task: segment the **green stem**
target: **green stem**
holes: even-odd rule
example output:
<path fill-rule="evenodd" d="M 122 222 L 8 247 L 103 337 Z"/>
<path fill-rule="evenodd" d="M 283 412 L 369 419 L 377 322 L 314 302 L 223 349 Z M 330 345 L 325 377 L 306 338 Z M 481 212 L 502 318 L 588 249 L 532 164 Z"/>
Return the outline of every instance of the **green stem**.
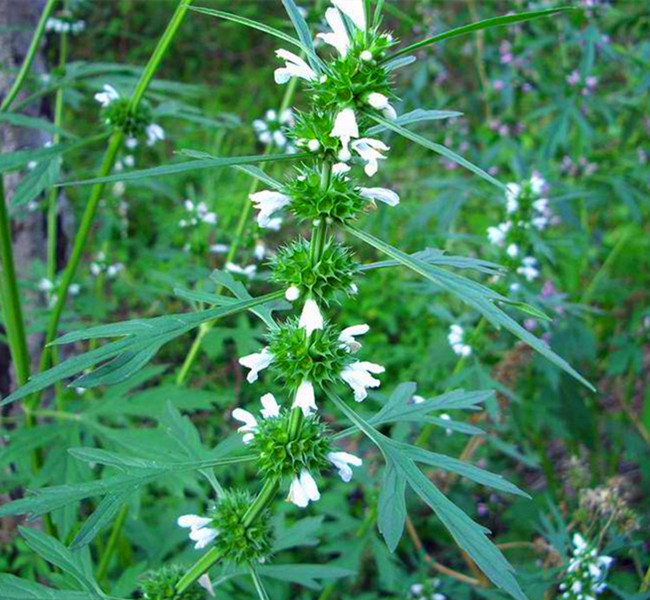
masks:
<path fill-rule="evenodd" d="M 59 190 L 55 186 L 49 193 L 47 219 L 47 278 L 53 283 L 55 283 L 57 262 L 57 228 L 58 206 L 58 200 Z M 63 87 L 58 87 L 55 97 L 54 124 L 58 129 L 62 126 L 64 91 Z M 65 69 L 67 61 L 68 49 L 68 33 L 62 33 L 60 37 L 60 44 L 58 68 L 61 76 L 65 74 Z M 57 129 L 52 138 L 52 145 L 60 144 L 61 136 Z"/>
<path fill-rule="evenodd" d="M 4 187 L 0 177 L 0 257 L 1 261 L 0 298 L 4 324 L 7 334 L 10 351 L 16 374 L 18 386 L 24 385 L 29 377 L 30 363 L 19 291 L 15 267 L 11 237 L 11 227 L 4 195 Z"/>
<path fill-rule="evenodd" d="M 207 572 L 210 567 L 216 562 L 218 561 L 221 556 L 220 552 L 217 548 L 213 547 L 204 554 L 185 574 L 178 583 L 176 587 L 176 591 L 181 594 L 202 575 Z"/>
<path fill-rule="evenodd" d="M 92 186 L 90 197 L 83 214 L 79 228 L 74 238 L 72 251 L 62 276 L 60 284 L 57 290 L 57 300 L 54 306 L 46 332 L 45 345 L 41 357 L 40 372 L 50 367 L 52 355 L 50 344 L 56 337 L 60 320 L 66 301 L 68 291 L 87 245 L 87 239 L 93 224 L 98 205 L 105 185 L 100 183 Z M 109 174 L 113 166 L 117 154 L 122 144 L 123 134 L 120 130 L 112 134 L 99 171 L 98 176 L 103 177 Z"/>
<path fill-rule="evenodd" d="M 106 548 L 101 557 L 96 576 L 97 580 L 101 582 L 105 577 L 118 541 L 123 526 L 126 520 L 128 513 L 128 507 L 125 503 L 120 509 L 113 525 Z"/>
<path fill-rule="evenodd" d="M 270 598 L 264 587 L 263 583 L 259 574 L 254 564 L 250 563 L 248 566 L 252 578 L 258 595 L 261 600 L 270 600 Z"/>
<path fill-rule="evenodd" d="M 273 500 L 276 493 L 279 487 L 279 480 L 273 477 L 266 480 L 258 495 L 248 509 L 243 518 L 243 524 L 246 528 L 251 525 L 267 507 Z"/>
<path fill-rule="evenodd" d="M 259 184 L 259 179 L 253 179 L 246 195 L 243 207 L 239 217 L 232 243 L 226 256 L 225 263 L 232 262 L 236 255 L 242 242 L 252 206 L 249 196 L 257 191 Z M 176 378 L 176 385 L 181 386 L 186 382 L 192 367 L 197 358 L 203 339 L 217 321 L 204 324 L 200 327 L 179 371 Z M 282 100 L 280 112 L 288 108 L 295 92 L 297 78 L 291 78 Z M 265 149 L 263 155 L 269 155 L 273 149 L 273 144 L 269 144 Z M 265 170 L 266 162 L 262 162 L 257 165 L 258 169 Z M 223 286 L 219 286 L 214 293 L 219 294 L 223 293 Z"/>
<path fill-rule="evenodd" d="M 31 40 L 29 47 L 18 74 L 11 88 L 5 97 L 0 107 L 0 112 L 7 112 L 20 91 L 23 85 L 34 59 L 45 30 L 46 23 L 52 12 L 56 4 L 57 0 L 48 0 L 45 6 Z"/>
<path fill-rule="evenodd" d="M 72 253 L 63 275 L 58 291 L 58 297 L 50 319 L 46 333 L 46 344 L 50 343 L 55 338 L 62 313 L 66 301 L 68 290 L 80 261 L 90 230 L 92 226 L 104 185 L 100 183 L 92 186 L 89 200 L 83 215 L 80 227 L 75 236 Z M 168 48 L 186 13 L 192 0 L 181 0 L 176 9 L 141 76 L 137 84 L 130 101 L 130 110 L 134 111 L 138 106 L 155 72 Z M 107 176 L 112 168 L 124 134 L 120 131 L 115 131 L 111 137 L 98 176 L 102 177 Z M 51 353 L 46 346 L 41 358 L 41 371 L 49 367 L 51 363 Z"/>

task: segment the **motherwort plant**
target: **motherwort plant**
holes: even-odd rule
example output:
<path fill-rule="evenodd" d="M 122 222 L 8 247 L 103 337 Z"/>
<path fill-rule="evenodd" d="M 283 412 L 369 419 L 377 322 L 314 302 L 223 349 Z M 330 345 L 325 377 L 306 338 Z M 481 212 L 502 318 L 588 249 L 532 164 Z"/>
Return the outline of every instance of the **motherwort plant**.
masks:
<path fill-rule="evenodd" d="M 312 34 L 293 0 L 282 0 L 298 37 L 240 16 L 212 9 L 196 9 L 201 13 L 242 24 L 274 36 L 293 49 L 277 48 L 274 81 L 281 86 L 298 80 L 308 99 L 301 110 L 293 109 L 294 127 L 285 133 L 298 151 L 250 157 L 221 158 L 194 151 L 186 154 L 194 160 L 154 170 L 156 175 L 212 167 L 237 166 L 267 187 L 250 195 L 260 228 L 276 227 L 279 216 L 290 214 L 311 230 L 307 239 L 300 237 L 283 245 L 269 262 L 276 291 L 255 298 L 227 273 L 216 272 L 212 278 L 232 295 L 179 290 L 181 297 L 213 306 L 205 310 L 89 328 L 64 335 L 57 344 L 109 337 L 118 339 L 38 374 L 9 398 L 8 403 L 40 390 L 64 378 L 81 373 L 70 385 L 87 388 L 117 383 L 139 371 L 164 344 L 200 326 L 248 309 L 267 325 L 264 345 L 256 352 L 238 358 L 261 401 L 261 410 L 237 407 L 231 412 L 244 442 L 237 455 L 214 454 L 139 462 L 131 457 L 119 459 L 126 468 L 147 470 L 147 478 L 155 478 L 160 471 L 195 470 L 208 479 L 216 495 L 214 506 L 199 514 L 180 515 L 176 524 L 185 529 L 197 550 L 205 551 L 193 566 L 148 579 L 146 598 L 184 597 L 218 563 L 231 574 L 250 573 L 261 598 L 266 598 L 262 576 L 274 576 L 264 567 L 274 556 L 273 512 L 278 493 L 302 511 L 328 492 L 332 473 L 348 483 L 364 465 L 361 457 L 344 449 L 347 436 L 363 433 L 378 449 L 386 462 L 376 508 L 377 525 L 391 552 L 398 547 L 407 519 L 406 488 L 430 506 L 469 558 L 493 583 L 519 600 L 525 597 L 508 562 L 486 536 L 487 531 L 469 518 L 419 468 L 417 463 L 456 472 L 472 480 L 515 495 L 523 492 L 499 476 L 389 436 L 391 423 L 428 423 L 448 431 L 461 427 L 442 411 L 477 408 L 491 393 L 455 391 L 430 399 L 416 393 L 416 384 L 400 384 L 376 414 L 352 409 L 382 384 L 383 366 L 372 361 L 372 351 L 360 343 L 371 324 L 339 322 L 336 309 L 344 299 L 364 292 L 361 274 L 376 268 L 405 267 L 480 312 L 493 325 L 506 328 L 581 382 L 590 385 L 550 348 L 519 325 L 504 307 L 534 310 L 456 272 L 464 268 L 494 274 L 494 265 L 480 260 L 446 256 L 431 248 L 410 255 L 360 229 L 363 215 L 370 210 L 398 210 L 399 194 L 373 181 L 390 155 L 390 146 L 382 137 L 388 130 L 465 167 L 504 192 L 507 188 L 483 170 L 447 148 L 411 131 L 406 125 L 456 116 L 456 112 L 420 109 L 398 115 L 399 97 L 393 86 L 393 72 L 415 61 L 413 52 L 436 42 L 487 27 L 549 15 L 558 9 L 511 15 L 468 25 L 398 49 L 399 42 L 381 26 L 383 1 L 373 3 L 361 0 L 333 0 L 325 15 L 330 30 L 319 34 L 322 52 L 316 53 Z M 106 102 L 106 122 L 144 134 L 147 124 L 107 88 L 100 101 Z M 257 481 L 247 489 L 225 489 L 211 469 L 239 463 L 256 464 Z M 58 492 L 51 487 L 38 496 L 9 503 L 0 513 L 48 512 Z M 388 260 L 360 265 L 353 248 L 341 241 L 352 238 L 377 250 Z M 282 180 L 275 179 L 252 163 L 294 162 Z M 152 582 L 163 580 L 168 590 L 170 573 L 175 574 L 174 595 L 164 595 Z M 74 498 L 106 494 L 116 503 L 109 483 Z M 116 464 L 113 453 L 93 452 L 93 463 Z M 282 386 L 278 399 L 266 389 L 271 376 Z M 129 172 L 129 180 L 150 176 L 151 170 Z M 119 174 L 95 180 L 103 183 L 121 180 Z M 281 320 L 273 314 L 281 309 L 291 311 Z"/>

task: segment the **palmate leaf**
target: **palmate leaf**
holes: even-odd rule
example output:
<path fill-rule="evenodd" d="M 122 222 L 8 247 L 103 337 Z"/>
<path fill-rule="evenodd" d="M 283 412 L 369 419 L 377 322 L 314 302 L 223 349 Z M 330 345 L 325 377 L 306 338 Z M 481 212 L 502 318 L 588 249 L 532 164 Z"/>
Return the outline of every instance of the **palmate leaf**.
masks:
<path fill-rule="evenodd" d="M 21 179 L 11 200 L 11 207 L 16 208 L 31 202 L 43 192 L 53 186 L 58 180 L 60 172 L 61 160 L 60 155 L 53 158 L 39 162 L 32 170 Z"/>
<path fill-rule="evenodd" d="M 237 157 L 216 157 L 199 159 L 180 163 L 175 163 L 147 169 L 129 171 L 109 176 L 82 180 L 62 182 L 58 186 L 83 185 L 89 185 L 97 183 L 108 183 L 120 181 L 135 181 L 148 178 L 152 178 L 213 168 L 231 167 L 248 164 L 256 164 L 262 162 L 297 160 L 308 157 L 310 153 L 296 153 L 293 154 L 241 156 Z M 184 156 L 190 156 L 190 151 L 185 151 Z M 197 151 L 194 156 L 200 155 Z"/>
<path fill-rule="evenodd" d="M 205 322 L 225 317 L 244 310 L 248 310 L 282 297 L 284 292 L 279 291 L 261 297 L 235 302 L 227 306 L 192 313 L 169 315 L 148 319 L 139 319 L 118 323 L 87 328 L 65 335 L 53 343 L 64 344 L 90 339 L 118 337 L 123 338 L 91 351 L 69 359 L 33 377 L 23 386 L 4 399 L 0 406 L 13 402 L 30 394 L 41 390 L 57 382 L 112 359 L 111 363 L 105 364 L 95 371 L 83 376 L 76 381 L 83 381 L 85 387 L 113 384 L 124 380 L 139 370 L 147 361 L 151 359 L 162 345 L 188 332 Z"/>
<path fill-rule="evenodd" d="M 526 12 L 495 17 L 472 23 L 446 31 L 431 37 L 412 44 L 401 49 L 384 59 L 385 63 L 389 61 L 429 45 L 477 31 L 535 19 L 548 16 L 570 10 L 575 10 L 575 8 L 570 6 L 565 6 L 535 11 Z"/>
<path fill-rule="evenodd" d="M 102 140 L 109 136 L 108 132 L 99 135 L 90 137 L 83 140 L 58 144 L 51 146 L 0 154 L 0 173 L 8 172 L 18 170 L 26 166 L 29 162 L 33 161 L 38 162 L 42 160 L 49 160 L 55 157 L 59 157 L 65 154 Z"/>
<path fill-rule="evenodd" d="M 489 530 L 476 523 L 442 493 L 417 467 L 412 457 L 406 451 L 412 447 L 394 441 L 380 433 L 368 422 L 351 409 L 330 389 L 326 389 L 327 395 L 342 412 L 378 447 L 385 459 L 387 467 L 378 506 L 378 527 L 391 551 L 395 549 L 400 538 L 406 517 L 406 506 L 403 495 L 407 484 L 423 501 L 429 505 L 448 530 L 459 546 L 463 549 L 494 584 L 518 600 L 527 600 L 514 575 L 514 570 L 499 550 L 487 537 Z M 488 479 L 499 477 L 492 474 L 486 474 Z M 416 448 L 410 452 L 417 453 L 420 449 Z"/>
<path fill-rule="evenodd" d="M 500 182 L 481 168 L 444 146 L 431 141 L 401 126 L 395 121 L 391 121 L 382 117 L 372 114 L 371 118 L 387 129 L 391 130 L 416 143 L 445 157 L 449 160 L 458 164 L 469 170 L 490 183 L 498 187 L 505 192 L 506 187 Z"/>
<path fill-rule="evenodd" d="M 56 539 L 39 530 L 23 527 L 19 527 L 20 532 L 29 547 L 40 556 L 50 563 L 73 577 L 83 588 L 94 596 L 100 598 L 105 596 L 94 578 L 87 562 L 83 560 L 80 554 L 69 549 Z"/>
<path fill-rule="evenodd" d="M 12 112 L 6 112 L 4 113 L 0 113 L 0 122 L 7 122 L 14 126 L 42 130 L 54 134 L 58 134 L 64 137 L 75 137 L 70 133 L 65 131 L 50 121 L 45 119 Z"/>
<path fill-rule="evenodd" d="M 345 228 L 352 234 L 443 289 L 459 297 L 462 301 L 476 309 L 491 323 L 498 328 L 504 327 L 554 364 L 575 378 L 591 390 L 595 392 L 595 388 L 563 359 L 556 354 L 541 340 L 530 333 L 499 307 L 498 303 L 510 304 L 520 309 L 524 307 L 524 303 L 515 303 L 494 291 L 476 282 L 423 261 L 411 255 L 407 255 L 398 249 L 353 226 L 349 225 Z M 534 309 L 527 307 L 527 312 Z"/>
<path fill-rule="evenodd" d="M 93 592 L 70 590 L 58 590 L 50 588 L 35 582 L 23 579 L 7 574 L 0 574 L 0 597 L 3 600 L 95 600 L 107 597 Z"/>

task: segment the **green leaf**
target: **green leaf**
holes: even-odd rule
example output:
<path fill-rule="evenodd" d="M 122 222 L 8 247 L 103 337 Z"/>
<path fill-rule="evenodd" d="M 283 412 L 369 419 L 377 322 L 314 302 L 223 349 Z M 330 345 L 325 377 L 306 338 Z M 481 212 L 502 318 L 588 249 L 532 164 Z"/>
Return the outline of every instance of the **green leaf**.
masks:
<path fill-rule="evenodd" d="M 506 270 L 503 266 L 493 262 L 470 257 L 452 256 L 448 256 L 441 250 L 427 247 L 425 250 L 415 253 L 411 256 L 430 264 L 441 266 L 448 266 L 463 269 L 472 269 L 491 276 L 496 276 L 503 275 Z M 380 268 L 392 267 L 400 265 L 399 261 L 393 260 L 387 260 L 373 263 L 365 264 L 360 267 L 360 271 L 365 271 Z"/>
<path fill-rule="evenodd" d="M 574 7 L 568 6 L 528 12 L 495 17 L 472 23 L 443 32 L 434 36 L 420 41 L 401 49 L 383 60 L 387 62 L 401 56 L 408 54 L 423 47 L 456 37 L 477 31 L 486 29 L 535 19 L 574 9 Z"/>
<path fill-rule="evenodd" d="M 478 566 L 495 584 L 518 600 L 527 600 L 514 576 L 513 569 L 499 550 L 486 536 L 489 531 L 473 521 L 459 508 L 455 505 L 418 469 L 413 460 L 405 450 L 406 445 L 394 441 L 375 430 L 372 425 L 350 408 L 331 389 L 325 389 L 326 394 L 343 413 L 365 434 L 377 445 L 385 458 L 388 470 L 392 470 L 388 482 L 391 486 L 389 491 L 383 493 L 382 514 L 392 513 L 401 519 L 402 513 L 400 506 L 394 507 L 390 504 L 404 501 L 397 494 L 402 489 L 402 479 L 424 501 L 431 507 L 460 547 L 475 561 Z M 389 524 L 385 515 L 382 522 L 384 536 L 389 546 L 396 547 L 397 527 Z M 414 447 L 414 453 L 420 450 Z"/>
<path fill-rule="evenodd" d="M 355 571 L 337 566 L 322 564 L 273 564 L 271 565 L 260 565 L 258 568 L 259 573 L 264 576 L 282 581 L 298 584 L 315 590 L 322 589 L 317 580 L 328 579 L 339 579 L 356 575 Z"/>
<path fill-rule="evenodd" d="M 301 12 L 293 0 L 281 0 L 299 38 L 307 57 L 308 62 L 314 71 L 319 74 L 323 72 L 323 63 L 317 55 L 314 48 L 313 41 L 313 36 Z"/>
<path fill-rule="evenodd" d="M 403 127 L 394 121 L 391 121 L 377 115 L 371 114 L 369 116 L 387 129 L 389 129 L 418 144 L 441 155 L 450 160 L 464 167 L 505 192 L 506 188 L 503 184 L 479 167 L 444 146 L 431 141 Z"/>
<path fill-rule="evenodd" d="M 98 385 L 122 380 L 127 376 L 137 371 L 134 366 L 143 367 L 143 357 L 151 358 L 162 345 L 206 322 L 240 312 L 282 297 L 284 292 L 279 291 L 261 297 L 245 300 L 226 306 L 193 313 L 170 315 L 145 320 L 140 319 L 88 328 L 67 334 L 55 341 L 55 345 L 103 337 L 126 337 L 80 355 L 71 358 L 31 378 L 26 384 L 15 391 L 0 403 L 0 406 L 13 402 L 62 380 L 115 357 L 121 358 L 100 368 L 95 376 L 85 375 L 80 378 L 87 385 Z"/>
<path fill-rule="evenodd" d="M 307 50 L 303 44 L 291 36 L 281 31 L 262 23 L 242 16 L 218 10 L 211 9 L 203 7 L 189 7 L 193 11 L 237 23 L 258 30 L 276 37 L 284 41 L 294 45 L 306 52 Z"/>
<path fill-rule="evenodd" d="M 73 577 L 85 590 L 103 596 L 102 592 L 94 578 L 80 557 L 64 546 L 61 542 L 39 530 L 23 527 L 19 527 L 20 532 L 29 547 L 35 552 L 47 561 Z"/>
<path fill-rule="evenodd" d="M 75 137 L 46 119 L 24 115 L 12 112 L 0 113 L 0 122 L 7 122 L 14 126 L 36 129 L 48 132 L 54 134 L 58 134 L 64 137 Z"/>
<path fill-rule="evenodd" d="M 291 548 L 303 546 L 316 546 L 319 542 L 318 534 L 322 528 L 324 516 L 318 516 L 316 517 L 308 517 L 298 521 L 286 529 L 279 530 L 276 527 L 275 537 L 272 550 L 275 553 Z"/>
<path fill-rule="evenodd" d="M 385 540 L 388 549 L 393 553 L 396 549 L 403 532 L 407 515 L 405 496 L 406 479 L 401 472 L 397 470 L 391 461 L 387 466 L 378 501 L 378 528 Z"/>
<path fill-rule="evenodd" d="M 148 178 L 155 178 L 168 175 L 172 175 L 206 169 L 228 167 L 249 164 L 256 164 L 262 162 L 297 160 L 308 157 L 310 153 L 296 153 L 294 154 L 268 155 L 261 155 L 234 157 L 215 157 L 170 164 L 147 169 L 130 171 L 108 176 L 84 180 L 71 181 L 59 183 L 58 186 L 83 185 L 89 185 L 97 183 L 108 183 L 120 181 L 135 181 Z M 189 156 L 191 151 L 184 151 L 185 156 Z"/>
<path fill-rule="evenodd" d="M 525 497 L 530 498 L 528 494 L 499 475 L 484 470 L 461 460 L 441 454 L 432 452 L 425 449 L 410 445 L 404 444 L 399 446 L 404 453 L 416 462 L 422 463 L 442 469 L 454 472 L 477 483 L 508 493 Z"/>
<path fill-rule="evenodd" d="M 284 187 L 280 182 L 270 176 L 258 167 L 251 165 L 236 165 L 234 168 L 243 172 L 261 181 L 270 187 L 278 191 L 283 191 Z"/>
<path fill-rule="evenodd" d="M 58 181 L 61 163 L 61 156 L 55 156 L 54 158 L 37 163 L 35 167 L 24 176 L 20 181 L 11 200 L 11 208 L 16 208 L 26 204 L 38 197 L 42 192 L 50 188 Z"/>
<path fill-rule="evenodd" d="M 31 161 L 38 162 L 56 157 L 81 148 L 107 138 L 108 132 L 79 141 L 45 147 L 0 154 L 0 173 L 8 172 L 17 170 L 25 166 Z"/>
<path fill-rule="evenodd" d="M 85 521 L 70 545 L 70 550 L 76 550 L 90 544 L 95 537 L 107 526 L 112 522 L 115 516 L 128 497 L 132 492 L 130 489 L 119 493 L 106 495 L 88 519 Z"/>
<path fill-rule="evenodd" d="M 575 378 L 591 390 L 596 391 L 593 386 L 564 360 L 552 351 L 547 344 L 530 333 L 501 309 L 497 302 L 508 303 L 508 299 L 488 288 L 471 280 L 424 262 L 418 259 L 408 255 L 373 236 L 351 225 L 347 225 L 346 229 L 354 235 L 402 264 L 443 289 L 457 296 L 463 301 L 477 310 L 490 322 L 498 328 L 504 327 L 554 364 Z"/>
<path fill-rule="evenodd" d="M 398 125 L 403 125 L 457 117 L 462 116 L 462 112 L 442 110 L 427 110 L 419 108 L 399 116 L 391 122 Z M 385 125 L 375 125 L 367 130 L 366 135 L 373 136 L 385 131 L 388 129 Z"/>
<path fill-rule="evenodd" d="M 94 600 L 105 597 L 94 593 L 81 591 L 67 590 L 57 590 L 47 587 L 35 582 L 26 580 L 7 574 L 0 574 L 0 597 L 3 600 Z"/>

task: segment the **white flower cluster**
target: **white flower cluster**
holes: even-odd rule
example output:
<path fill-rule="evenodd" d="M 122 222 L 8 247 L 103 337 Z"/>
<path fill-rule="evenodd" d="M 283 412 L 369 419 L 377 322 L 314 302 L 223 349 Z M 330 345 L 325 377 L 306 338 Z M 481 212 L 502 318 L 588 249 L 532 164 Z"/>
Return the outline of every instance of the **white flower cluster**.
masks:
<path fill-rule="evenodd" d="M 37 286 L 38 290 L 44 293 L 46 297 L 48 305 L 51 309 L 56 303 L 58 298 L 57 291 L 60 282 L 54 282 L 44 276 L 38 282 Z M 70 296 L 74 296 L 78 295 L 81 289 L 80 285 L 76 283 L 71 283 L 68 288 L 68 293 Z"/>
<path fill-rule="evenodd" d="M 472 348 L 464 342 L 465 334 L 464 328 L 457 324 L 451 324 L 448 336 L 448 341 L 454 353 L 459 356 L 466 357 L 472 355 Z"/>
<path fill-rule="evenodd" d="M 257 137 L 258 141 L 267 146 L 274 144 L 279 150 L 283 150 L 288 153 L 295 153 L 296 149 L 289 141 L 286 136 L 284 129 L 291 129 L 295 124 L 293 112 L 289 107 L 279 113 L 271 109 L 266 112 L 263 119 L 257 119 L 253 121 L 252 125 Z"/>
<path fill-rule="evenodd" d="M 231 262 L 228 262 L 225 264 L 225 268 L 228 272 L 246 277 L 249 280 L 254 278 L 257 272 L 257 265 L 248 265 L 243 267 L 235 263 Z"/>
<path fill-rule="evenodd" d="M 360 402 L 367 398 L 367 389 L 378 387 L 381 382 L 372 375 L 381 374 L 385 370 L 383 366 L 367 361 L 355 361 L 343 368 L 339 377 L 353 389 L 355 401 Z M 257 381 L 259 372 L 272 364 L 274 356 L 268 347 L 264 347 L 261 352 L 248 355 L 239 359 L 239 364 L 250 369 L 246 380 L 250 383 Z M 298 325 L 305 329 L 307 336 L 317 329 L 324 329 L 324 320 L 316 301 L 310 298 L 305 301 Z M 313 384 L 306 379 L 298 386 L 292 408 L 300 408 L 305 416 L 309 416 L 317 410 Z M 365 324 L 345 328 L 338 337 L 342 347 L 350 353 L 356 352 L 361 346 L 354 337 L 367 333 L 369 326 Z M 288 293 L 288 299 L 292 298 L 296 299 L 295 295 Z"/>
<path fill-rule="evenodd" d="M 504 248 L 507 256 L 511 259 L 519 259 L 521 263 L 515 271 L 530 282 L 538 278 L 540 274 L 539 266 L 536 258 L 532 256 L 521 256 L 522 252 L 519 242 L 511 240 L 513 235 L 518 238 L 525 235 L 526 231 L 534 228 L 539 231 L 543 231 L 550 225 L 555 225 L 559 221 L 550 208 L 548 199 L 543 196 L 548 186 L 546 182 L 539 174 L 534 173 L 530 179 L 522 184 L 516 183 L 507 183 L 505 202 L 508 219 L 496 226 L 487 227 L 487 236 L 490 243 L 500 248 Z M 519 285 L 514 283 L 515 290 Z"/>
<path fill-rule="evenodd" d="M 586 541 L 580 534 L 575 533 L 572 540 L 573 548 L 573 555 L 570 561 L 563 581 L 559 586 L 561 593 L 560 598 L 567 600 L 595 600 L 596 596 L 603 592 L 607 586 L 605 581 L 609 568 L 614 560 L 610 557 L 598 554 L 597 549 Z"/>
<path fill-rule="evenodd" d="M 61 34 L 65 33 L 66 34 L 72 33 L 73 34 L 78 34 L 84 31 L 86 27 L 85 21 L 81 20 L 75 21 L 71 21 L 54 17 L 50 17 L 46 22 L 45 28 L 46 32 L 53 32 Z"/>
<path fill-rule="evenodd" d="M 341 148 L 338 154 L 338 159 L 345 163 L 351 160 L 353 150 L 365 163 L 365 171 L 368 176 L 373 176 L 378 170 L 379 161 L 387 159 L 384 153 L 391 149 L 381 141 L 373 138 L 360 138 L 356 115 L 352 107 L 344 107 L 336 115 L 330 135 L 340 140 Z M 366 32 L 367 27 L 363 0 L 332 0 L 333 7 L 328 8 L 326 12 L 326 20 L 332 31 L 318 34 L 318 38 L 335 48 L 342 59 L 346 56 L 352 44 L 342 16 L 347 16 L 358 31 Z M 285 60 L 285 65 L 275 70 L 274 76 L 277 84 L 285 84 L 293 77 L 301 78 L 309 82 L 317 80 L 318 76 L 305 60 L 295 54 L 284 49 L 276 50 L 276 57 Z M 395 119 L 398 115 L 386 96 L 380 93 L 371 93 L 365 100 L 369 106 L 381 111 L 386 118 Z M 318 140 L 303 140 L 311 151 L 317 151 L 321 144 Z M 367 50 L 361 53 L 362 60 L 372 60 L 372 54 Z M 322 74 L 321 79 L 328 76 Z"/>
<path fill-rule="evenodd" d="M 179 220 L 179 227 L 184 228 L 195 227 L 201 223 L 212 225 L 217 224 L 217 216 L 215 212 L 209 211 L 206 202 L 200 202 L 196 204 L 193 201 L 186 199 L 183 204 L 184 208 L 187 213 L 185 217 Z"/>
<path fill-rule="evenodd" d="M 89 268 L 92 275 L 96 277 L 104 273 L 110 279 L 115 278 L 118 274 L 124 270 L 124 265 L 120 262 L 112 264 L 107 264 L 105 252 L 101 251 L 96 254 L 94 262 L 92 261 Z"/>
<path fill-rule="evenodd" d="M 440 585 L 440 581 L 437 577 L 424 583 L 418 583 L 412 584 L 409 590 L 411 600 L 446 600 L 447 597 L 443 594 L 436 591 Z"/>
<path fill-rule="evenodd" d="M 120 98 L 119 94 L 115 88 L 109 84 L 102 85 L 102 91 L 95 94 L 94 99 L 104 108 L 108 107 L 111 103 Z M 147 145 L 152 146 L 158 141 L 163 141 L 165 137 L 164 129 L 159 125 L 155 123 L 150 123 L 145 130 L 147 138 Z M 130 149 L 134 149 L 138 144 L 137 138 L 132 137 L 126 138 L 125 145 Z M 110 124 L 107 119 L 107 124 Z"/>
<path fill-rule="evenodd" d="M 309 503 L 320 499 L 320 494 L 316 482 L 307 469 L 303 469 L 291 482 L 287 500 L 302 508 L 306 507 Z M 360 467 L 363 461 L 358 457 L 346 452 L 329 452 L 326 459 L 337 469 L 340 477 L 346 483 L 350 481 L 353 474 L 351 466 Z M 246 445 L 252 441 L 258 430 L 258 422 L 255 416 L 250 412 L 237 407 L 232 413 L 232 417 L 244 424 L 237 430 L 243 434 L 243 441 Z M 280 407 L 272 394 L 266 393 L 260 400 L 263 408 L 260 412 L 263 419 L 274 419 L 280 417 Z"/>
<path fill-rule="evenodd" d="M 252 194 L 248 197 L 259 212 L 257 218 L 258 225 L 263 228 L 277 230 L 282 222 L 282 218 L 274 215 L 292 203 L 291 196 L 275 190 L 263 190 Z M 376 206 L 376 200 L 394 208 L 400 201 L 399 195 L 392 190 L 378 187 L 367 188 L 361 187 L 356 189 L 359 195 L 368 200 L 369 204 Z M 343 163 L 338 163 L 333 165 L 332 176 L 343 176 L 350 169 Z"/>

